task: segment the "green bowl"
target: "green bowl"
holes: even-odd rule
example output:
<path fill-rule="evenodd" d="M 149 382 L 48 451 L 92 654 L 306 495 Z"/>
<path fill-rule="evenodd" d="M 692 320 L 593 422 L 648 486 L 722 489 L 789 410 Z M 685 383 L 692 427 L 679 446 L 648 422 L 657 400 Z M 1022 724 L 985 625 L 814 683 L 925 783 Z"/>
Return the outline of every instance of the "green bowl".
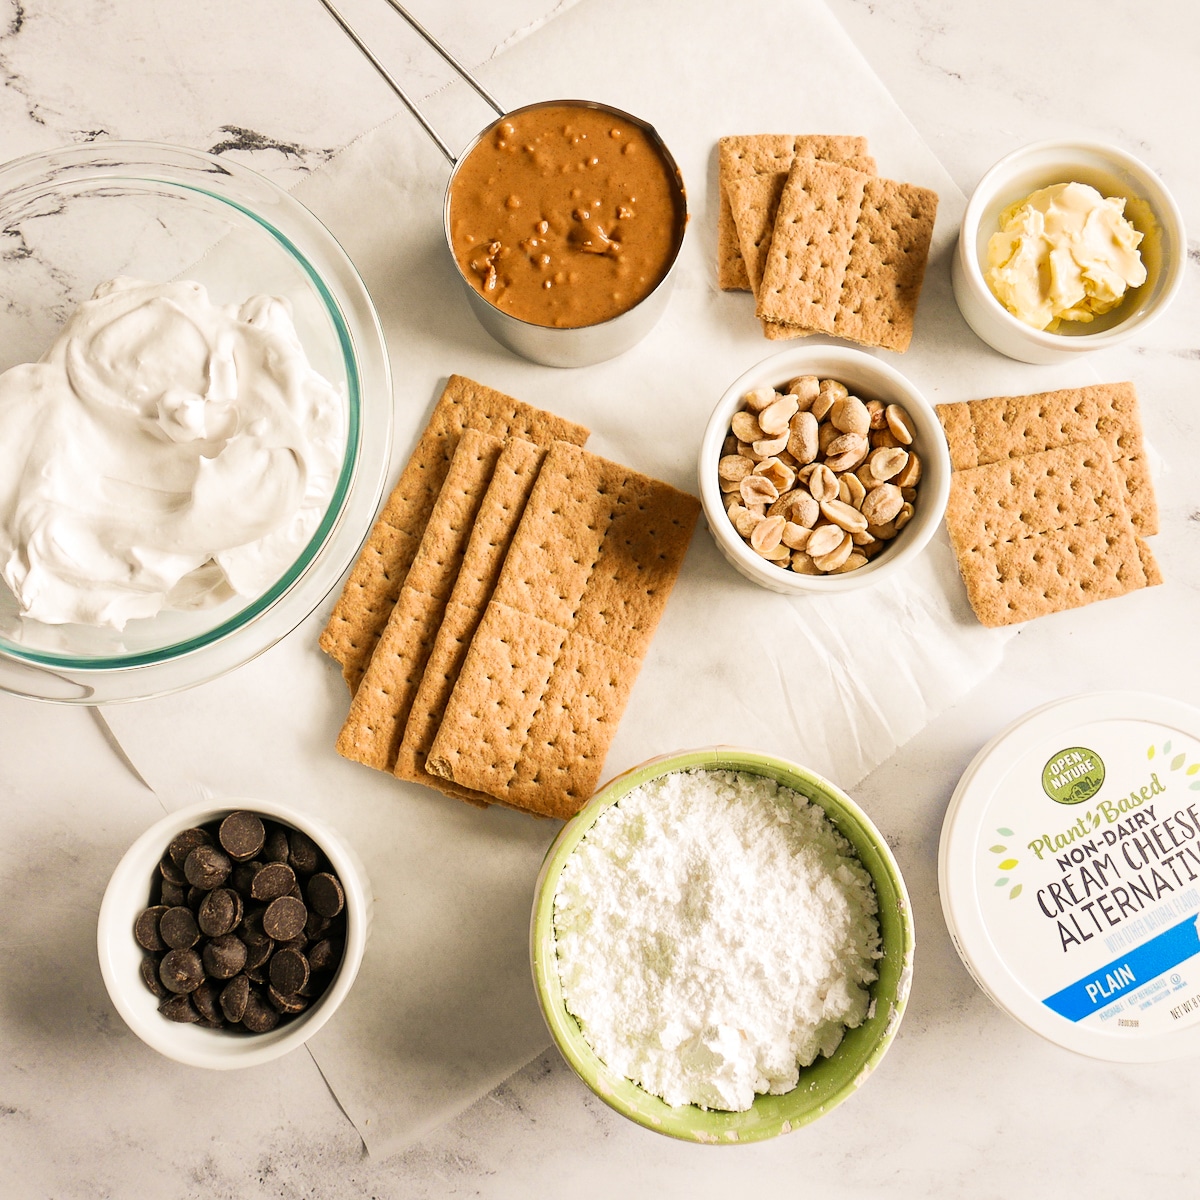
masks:
<path fill-rule="evenodd" d="M 851 799 L 828 781 L 801 766 L 767 754 L 727 747 L 713 747 L 656 758 L 619 776 L 600 791 L 564 826 L 548 851 L 539 874 L 531 922 L 531 964 L 539 1004 L 554 1041 L 571 1067 L 597 1096 L 621 1114 L 651 1130 L 680 1139 L 711 1144 L 754 1142 L 786 1133 L 815 1120 L 855 1092 L 881 1060 L 898 1029 L 910 989 L 915 940 L 910 903 L 898 866 L 879 831 Z M 709 1110 L 692 1105 L 671 1106 L 606 1066 L 586 1042 L 575 1018 L 565 1008 L 557 965 L 553 920 L 554 897 L 563 865 L 604 809 L 638 786 L 664 775 L 693 768 L 740 771 L 769 777 L 820 805 L 850 844 L 873 880 L 877 896 L 883 954 L 871 992 L 874 1001 L 868 1018 L 860 1027 L 848 1030 L 835 1053 L 801 1069 L 798 1086 L 786 1094 L 757 1096 L 750 1109 L 739 1113 Z"/>

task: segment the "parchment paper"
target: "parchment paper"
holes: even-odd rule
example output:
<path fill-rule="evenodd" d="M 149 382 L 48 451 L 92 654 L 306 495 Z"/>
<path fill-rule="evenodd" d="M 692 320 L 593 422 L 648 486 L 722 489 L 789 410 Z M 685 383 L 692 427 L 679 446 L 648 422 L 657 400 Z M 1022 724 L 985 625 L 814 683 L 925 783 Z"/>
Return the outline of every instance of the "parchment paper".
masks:
<path fill-rule="evenodd" d="M 385 323 L 395 378 L 395 479 L 448 373 L 459 372 L 591 426 L 590 449 L 695 491 L 695 463 L 704 423 L 728 381 L 781 347 L 762 339 L 749 294 L 721 294 L 715 283 L 716 141 L 726 132 L 865 133 L 882 174 L 935 188 L 941 199 L 932 257 L 910 352 L 886 356 L 936 402 L 1090 381 L 1088 368 L 1027 368 L 988 351 L 961 322 L 950 293 L 948 262 L 964 200 L 820 0 L 763 0 L 736 8 L 674 0 L 582 0 L 483 69 L 485 84 L 512 106 L 555 96 L 601 99 L 653 121 L 677 157 L 689 189 L 692 219 L 669 312 L 643 344 L 614 362 L 573 372 L 524 364 L 490 341 L 473 320 L 448 262 L 440 224 L 446 165 L 406 113 L 365 136 L 296 191 L 343 243 L 363 274 Z M 332 745 L 348 704 L 339 672 L 315 647 L 334 598 L 280 645 L 226 678 L 178 696 L 103 710 L 104 718 L 137 771 L 170 806 L 211 794 L 279 799 L 325 817 L 348 837 L 368 866 L 376 899 L 375 922 L 361 976 L 341 1011 L 309 1045 L 321 1070 L 373 1155 L 393 1153 L 470 1104 L 548 1045 L 528 973 L 528 922 L 535 871 L 558 826 L 497 808 L 482 812 L 337 758 Z M 938 539 L 904 577 L 890 584 L 830 599 L 790 599 L 760 590 L 732 571 L 700 528 L 606 763 L 606 778 L 658 753 L 716 743 L 739 744 L 796 758 L 849 789 L 942 710 L 981 681 L 998 664 L 1006 634 L 982 629 L 970 615 L 949 548 Z M 438 98 L 439 108 L 461 119 L 466 91 L 453 89 Z"/>

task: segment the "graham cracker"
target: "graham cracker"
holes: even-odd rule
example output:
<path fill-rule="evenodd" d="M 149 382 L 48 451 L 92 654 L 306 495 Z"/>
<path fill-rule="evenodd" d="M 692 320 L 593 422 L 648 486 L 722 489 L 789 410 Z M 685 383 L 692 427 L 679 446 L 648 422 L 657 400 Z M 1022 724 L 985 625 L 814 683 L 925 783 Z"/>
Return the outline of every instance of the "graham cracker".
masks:
<path fill-rule="evenodd" d="M 1150 552 L 1135 534 L 1126 503 L 1126 488 L 1114 468 L 1106 442 L 1095 439 L 960 470 L 953 473 L 945 521 L 973 610 L 983 625 L 995 627 L 1016 623 L 1149 586 L 1161 578 Z"/>
<path fill-rule="evenodd" d="M 446 793 L 474 803 L 488 802 L 483 794 L 428 774 L 424 766 L 472 639 L 495 588 L 500 572 L 547 451 L 522 439 L 511 439 L 504 447 L 483 500 L 405 727 L 393 771 L 400 778 L 436 787 Z"/>
<path fill-rule="evenodd" d="M 1097 438 L 1103 439 L 1120 478 L 1124 481 L 1130 517 L 1140 537 L 1153 536 L 1158 530 L 1157 506 L 1144 444 L 1137 395 L 1133 383 L 1125 381 L 1019 396 L 1004 396 L 936 406 L 948 443 L 952 467 L 959 470 Z"/>
<path fill-rule="evenodd" d="M 788 178 L 788 172 L 774 172 L 731 181 L 726 191 L 743 264 L 749 283 L 750 290 L 757 296 L 761 283 L 764 265 L 771 242 L 780 199 Z"/>
<path fill-rule="evenodd" d="M 834 313 L 831 334 L 857 343 L 904 352 L 911 342 L 918 301 L 923 282 L 939 200 L 934 190 L 871 176 L 866 181 L 843 281 L 839 305 Z"/>
<path fill-rule="evenodd" d="M 793 163 L 779 202 L 777 215 L 757 297 L 756 315 L 762 320 L 796 327 L 800 330 L 832 332 L 867 179 L 872 177 L 845 167 L 797 157 Z"/>
<path fill-rule="evenodd" d="M 521 402 L 462 376 L 452 375 L 449 380 L 407 464 L 374 525 L 319 641 L 322 649 L 340 663 L 351 692 L 355 691 L 384 629 L 419 546 L 427 522 L 464 428 L 473 428 L 500 438 L 515 436 L 546 446 L 556 439 L 583 445 L 589 432 L 585 427 Z"/>
<path fill-rule="evenodd" d="M 720 139 L 719 148 L 718 265 L 718 283 L 722 290 L 750 290 L 751 286 L 731 210 L 728 189 L 730 182 L 765 174 L 786 174 L 797 156 L 847 164 L 867 174 L 875 174 L 875 161 L 867 153 L 867 138 L 839 135 L 782 135 L 760 134 L 727 136 Z"/>
<path fill-rule="evenodd" d="M 549 451 L 508 552 L 496 589 L 469 647 L 425 766 L 429 772 L 517 807 L 555 817 L 573 815 L 592 794 L 618 722 L 681 565 L 699 512 L 698 500 L 666 484 L 560 442 Z"/>
<path fill-rule="evenodd" d="M 469 428 L 463 430 L 417 551 L 387 623 L 352 700 L 350 710 L 336 743 L 339 754 L 384 771 L 393 768 L 402 735 L 449 597 L 453 589 L 479 509 L 502 452 L 501 439 Z"/>

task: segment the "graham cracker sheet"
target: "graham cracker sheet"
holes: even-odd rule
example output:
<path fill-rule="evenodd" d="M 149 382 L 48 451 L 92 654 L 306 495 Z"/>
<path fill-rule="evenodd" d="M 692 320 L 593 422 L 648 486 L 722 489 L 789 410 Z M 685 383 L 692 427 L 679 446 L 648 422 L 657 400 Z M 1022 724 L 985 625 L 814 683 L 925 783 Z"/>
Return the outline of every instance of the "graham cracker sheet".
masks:
<path fill-rule="evenodd" d="M 718 283 L 722 290 L 751 290 L 751 283 L 730 204 L 729 186 L 733 181 L 761 176 L 786 176 L 795 158 L 799 156 L 846 164 L 865 173 L 874 174 L 876 161 L 868 154 L 867 138 L 854 135 L 814 135 L 758 134 L 724 136 L 719 141 L 718 228 Z"/>
<path fill-rule="evenodd" d="M 1158 512 L 1143 436 L 1138 400 L 1134 384 L 1129 381 L 1088 385 L 1028 395 L 1004 396 L 937 405 L 937 412 L 946 434 L 953 469 L 961 470 L 1096 438 L 1103 440 L 1119 476 L 1123 479 L 1131 521 L 1142 538 L 1158 532 Z"/>
<path fill-rule="evenodd" d="M 412 564 L 352 701 L 336 744 L 339 754 L 380 770 L 392 770 L 402 735 L 449 598 L 456 581 L 479 509 L 503 451 L 502 440 L 468 427 L 462 431 Z"/>
<path fill-rule="evenodd" d="M 560 442 L 548 453 L 506 558 L 498 584 L 468 651 L 426 762 L 427 771 L 520 808 L 564 818 L 574 814 L 593 793 L 626 702 L 683 561 L 699 511 L 696 498 L 639 472 Z"/>
<path fill-rule="evenodd" d="M 534 407 L 458 374 L 450 377 L 409 460 L 382 509 L 349 576 L 320 639 L 321 648 L 342 665 L 343 674 L 352 692 L 357 689 L 407 576 L 463 429 L 472 428 L 499 438 L 515 436 L 543 445 L 557 439 L 584 444 L 590 431 L 578 424 Z"/>
<path fill-rule="evenodd" d="M 937 193 L 927 188 L 856 172 L 845 166 L 796 158 L 781 194 L 756 296 L 756 312 L 769 338 L 793 337 L 810 331 L 903 352 L 910 344 L 936 217 Z"/>
<path fill-rule="evenodd" d="M 487 795 L 427 773 L 424 766 L 472 639 L 495 588 L 502 566 L 547 451 L 520 438 L 506 442 L 480 508 L 450 597 L 409 713 L 393 769 L 396 777 L 434 787 L 450 795 L 475 803 L 488 803 Z"/>
<path fill-rule="evenodd" d="M 1106 441 L 1093 439 L 953 472 L 945 521 L 972 607 L 982 624 L 992 627 L 1017 623 L 1147 587 L 1160 579 L 1153 557 L 1137 536 L 1128 511 L 1125 484 L 1114 467 Z"/>

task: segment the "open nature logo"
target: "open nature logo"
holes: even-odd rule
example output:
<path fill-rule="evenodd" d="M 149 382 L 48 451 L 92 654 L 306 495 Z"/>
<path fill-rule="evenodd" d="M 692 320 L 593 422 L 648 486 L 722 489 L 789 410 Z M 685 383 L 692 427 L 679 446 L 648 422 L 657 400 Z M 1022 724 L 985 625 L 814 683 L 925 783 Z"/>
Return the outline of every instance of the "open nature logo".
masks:
<path fill-rule="evenodd" d="M 1073 747 L 1061 751 L 1051 758 L 1043 768 L 1041 780 L 1043 789 L 1048 797 L 1057 803 L 1071 805 L 1082 803 L 1090 799 L 1100 790 L 1105 778 L 1105 766 L 1100 756 L 1088 748 Z"/>

